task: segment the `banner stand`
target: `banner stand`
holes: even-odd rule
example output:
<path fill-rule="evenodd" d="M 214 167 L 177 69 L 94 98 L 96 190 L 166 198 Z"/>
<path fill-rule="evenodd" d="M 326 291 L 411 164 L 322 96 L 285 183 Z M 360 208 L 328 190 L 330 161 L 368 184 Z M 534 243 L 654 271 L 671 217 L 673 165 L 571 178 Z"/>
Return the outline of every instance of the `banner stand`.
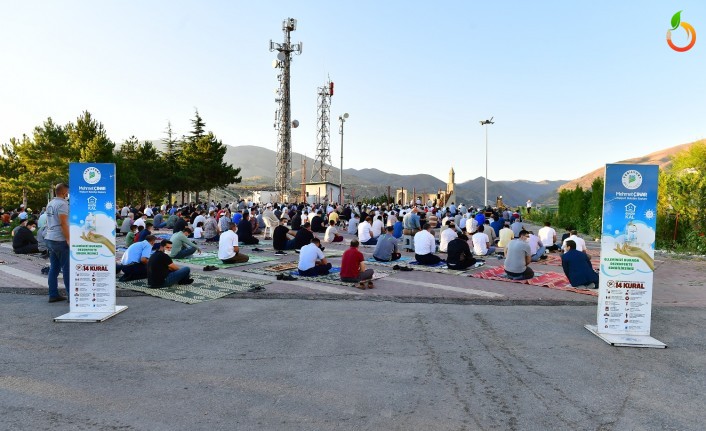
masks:
<path fill-rule="evenodd" d="M 667 348 L 665 344 L 650 336 L 654 264 L 654 250 L 656 235 L 657 200 L 659 169 L 657 165 L 621 164 L 607 164 L 605 170 L 601 239 L 600 268 L 598 285 L 599 291 L 596 315 L 596 325 L 584 325 L 585 328 L 612 346 L 650 348 Z"/>
<path fill-rule="evenodd" d="M 613 346 L 620 347 L 654 348 L 666 348 L 667 345 L 648 335 L 635 335 L 613 334 L 599 333 L 597 325 L 587 325 L 589 324 L 583 326 L 598 337 L 607 343 Z"/>
<path fill-rule="evenodd" d="M 69 163 L 69 199 L 70 259 L 69 312 L 54 319 L 54 322 L 102 322 L 126 310 L 129 307 L 116 305 L 116 234 L 115 208 L 116 187 L 115 176 L 115 165 L 107 163 Z"/>
<path fill-rule="evenodd" d="M 111 312 L 94 312 L 90 313 L 82 312 L 70 312 L 54 318 L 54 322 L 76 322 L 95 323 L 102 322 L 126 310 L 128 306 L 115 305 L 115 311 Z"/>

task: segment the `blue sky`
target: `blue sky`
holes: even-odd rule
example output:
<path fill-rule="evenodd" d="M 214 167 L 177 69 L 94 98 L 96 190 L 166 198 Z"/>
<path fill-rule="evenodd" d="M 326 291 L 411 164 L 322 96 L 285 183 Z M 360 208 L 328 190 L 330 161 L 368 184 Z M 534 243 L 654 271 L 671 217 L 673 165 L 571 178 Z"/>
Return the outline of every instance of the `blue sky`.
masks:
<path fill-rule="evenodd" d="M 268 40 L 282 41 L 281 20 L 291 16 L 299 21 L 292 41 L 304 43 L 303 55 L 295 57 L 292 67 L 292 113 L 301 125 L 293 131 L 293 150 L 313 156 L 316 148 L 316 89 L 330 76 L 336 87 L 331 113 L 334 120 L 343 112 L 351 113 L 345 129 L 344 168 L 376 168 L 399 174 L 427 173 L 444 179 L 453 165 L 458 183 L 485 174 L 485 134 L 478 121 L 494 116 L 496 122 L 489 130 L 489 179 L 571 179 L 609 163 L 706 137 L 706 3 L 699 1 L 582 2 L 470 1 L 428 2 L 406 1 L 351 1 L 347 2 L 237 1 L 48 1 L 4 2 L 0 16 L 0 50 L 3 60 L 0 76 L 0 143 L 29 132 L 49 116 L 64 124 L 88 109 L 105 127 L 118 145 L 132 134 L 141 139 L 161 139 L 168 120 L 178 134 L 187 133 L 196 106 L 212 131 L 228 145 L 257 145 L 276 150 L 274 89 L 278 86 Z M 677 10 L 697 31 L 697 44 L 685 54 L 672 51 L 664 41 L 672 16 Z M 337 124 L 332 124 L 332 157 L 335 167 L 340 163 L 340 145 Z M 682 30 L 673 33 L 674 43 L 686 45 Z"/>

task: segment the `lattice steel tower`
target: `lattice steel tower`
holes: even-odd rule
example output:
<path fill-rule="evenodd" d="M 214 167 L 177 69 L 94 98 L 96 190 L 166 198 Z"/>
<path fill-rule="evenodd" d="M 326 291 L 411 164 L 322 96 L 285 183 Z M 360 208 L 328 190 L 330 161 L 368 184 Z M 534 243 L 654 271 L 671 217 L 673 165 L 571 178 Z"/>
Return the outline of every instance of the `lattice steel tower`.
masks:
<path fill-rule="evenodd" d="M 280 71 L 277 76 L 279 82 L 279 86 L 276 91 L 277 96 L 275 100 L 278 104 L 275 116 L 274 128 L 278 131 L 275 189 L 279 194 L 279 201 L 288 200 L 290 192 L 292 171 L 291 164 L 291 155 L 292 151 L 291 140 L 291 127 L 298 127 L 298 121 L 291 122 L 290 91 L 290 69 L 292 53 L 301 54 L 302 50 L 302 43 L 291 44 L 291 32 L 296 30 L 297 19 L 288 18 L 283 21 L 282 28 L 284 35 L 284 42 L 280 44 L 270 40 L 270 51 L 278 51 L 277 59 L 273 61 L 273 66 Z"/>
<path fill-rule="evenodd" d="M 334 83 L 329 80 L 325 85 L 317 89 L 317 103 L 318 107 L 317 130 L 317 153 L 312 172 L 311 182 L 318 176 L 318 181 L 325 182 L 331 169 L 330 142 L 330 112 L 331 98 L 334 92 Z"/>

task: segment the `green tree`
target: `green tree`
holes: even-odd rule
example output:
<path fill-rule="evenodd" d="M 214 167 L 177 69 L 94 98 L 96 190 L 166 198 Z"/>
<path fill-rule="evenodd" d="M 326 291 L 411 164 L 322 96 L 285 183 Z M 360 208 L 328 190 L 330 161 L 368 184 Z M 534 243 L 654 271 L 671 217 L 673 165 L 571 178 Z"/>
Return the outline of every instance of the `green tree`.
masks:
<path fill-rule="evenodd" d="M 175 138 L 170 122 L 168 122 L 165 139 L 163 139 L 164 149 L 160 154 L 163 168 L 163 172 L 161 184 L 168 194 L 168 202 L 173 203 L 172 196 L 178 191 L 183 189 L 184 180 L 180 161 L 182 154 L 182 143 Z"/>
<path fill-rule="evenodd" d="M 139 142 L 135 136 L 131 136 L 130 138 L 123 142 L 114 157 L 117 172 L 116 181 L 118 199 L 122 199 L 127 203 L 134 203 L 134 200 L 137 195 L 140 188 L 138 173 L 137 174 L 138 166 L 138 148 Z"/>
<path fill-rule="evenodd" d="M 72 147 L 78 151 L 80 162 L 108 163 L 113 161 L 114 143 L 108 138 L 107 133 L 102 123 L 96 121 L 88 111 L 84 111 L 77 119 L 75 124 L 71 122 L 65 127 Z"/>

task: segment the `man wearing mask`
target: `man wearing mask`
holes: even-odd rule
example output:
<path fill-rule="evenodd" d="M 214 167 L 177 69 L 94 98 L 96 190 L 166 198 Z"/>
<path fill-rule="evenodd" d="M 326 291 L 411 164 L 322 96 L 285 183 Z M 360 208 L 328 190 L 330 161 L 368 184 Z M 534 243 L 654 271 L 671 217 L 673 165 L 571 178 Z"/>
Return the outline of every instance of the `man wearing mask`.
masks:
<path fill-rule="evenodd" d="M 62 273 L 67 296 L 69 298 L 70 279 L 69 264 L 70 256 L 69 241 L 70 233 L 68 219 L 69 208 L 67 200 L 68 194 L 68 185 L 61 183 L 55 187 L 55 196 L 50 202 L 47 207 L 47 227 L 45 235 L 45 240 L 49 254 L 50 266 L 48 277 L 49 302 L 55 302 L 67 300 L 66 298 L 60 295 L 58 289 L 58 273 Z"/>
<path fill-rule="evenodd" d="M 36 220 L 28 220 L 25 225 L 19 225 L 14 235 L 12 243 L 14 253 L 19 254 L 39 253 L 38 242 L 33 233 L 36 229 Z"/>

